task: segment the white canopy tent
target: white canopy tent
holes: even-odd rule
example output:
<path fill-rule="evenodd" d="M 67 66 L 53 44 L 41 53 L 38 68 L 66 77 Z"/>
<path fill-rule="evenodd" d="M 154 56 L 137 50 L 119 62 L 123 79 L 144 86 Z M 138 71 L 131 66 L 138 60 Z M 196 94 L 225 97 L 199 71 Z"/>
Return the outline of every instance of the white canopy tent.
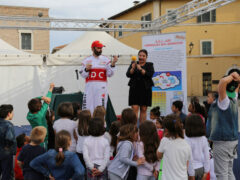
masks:
<path fill-rule="evenodd" d="M 22 51 L 10 45 L 1 39 L 0 40 L 0 64 L 1 66 L 5 65 L 12 66 L 27 66 L 38 65 L 42 65 L 43 60 L 42 55 L 32 54 Z"/>
<path fill-rule="evenodd" d="M 120 114 L 122 110 L 128 106 L 128 79 L 126 76 L 126 72 L 128 67 L 131 62 L 131 56 L 135 55 L 136 56 L 139 51 L 128 46 L 113 38 L 112 36 L 105 32 L 85 32 L 81 37 L 69 44 L 61 50 L 54 54 L 50 54 L 47 58 L 48 71 L 47 71 L 48 77 L 55 76 L 50 74 L 56 72 L 60 78 L 56 79 L 57 84 L 61 84 L 65 88 L 67 92 L 75 92 L 80 91 L 84 92 L 85 80 L 82 78 L 76 79 L 77 73 L 76 75 L 76 71 L 80 77 L 79 71 L 82 60 L 86 57 L 92 55 L 91 47 L 92 41 L 98 40 L 103 43 L 106 47 L 103 48 L 103 55 L 107 56 L 111 59 L 114 55 L 118 55 L 119 57 L 116 70 L 114 76 L 108 79 L 108 88 L 109 94 L 113 104 L 116 114 Z"/>
<path fill-rule="evenodd" d="M 119 63 L 122 64 L 129 64 L 132 55 L 137 55 L 137 50 L 122 43 L 107 33 L 105 32 L 85 32 L 84 34 L 74 41 L 59 51 L 54 54 L 50 54 L 48 58 L 47 59 L 47 65 L 81 65 L 81 60 L 88 56 L 92 55 L 91 45 L 93 41 L 98 40 L 106 46 L 103 49 L 103 54 L 108 57 L 112 59 L 112 56 L 117 55 L 119 56 Z"/>
<path fill-rule="evenodd" d="M 12 104 L 14 107 L 14 113 L 15 115 L 13 121 L 14 125 L 24 125 L 28 124 L 26 117 L 28 110 L 27 103 L 31 98 L 42 95 L 42 90 L 39 79 L 39 66 L 37 65 L 42 65 L 43 61 L 41 55 L 31 54 L 17 49 L 0 39 L 0 69 L 1 77 L 0 100 L 0 104 Z"/>

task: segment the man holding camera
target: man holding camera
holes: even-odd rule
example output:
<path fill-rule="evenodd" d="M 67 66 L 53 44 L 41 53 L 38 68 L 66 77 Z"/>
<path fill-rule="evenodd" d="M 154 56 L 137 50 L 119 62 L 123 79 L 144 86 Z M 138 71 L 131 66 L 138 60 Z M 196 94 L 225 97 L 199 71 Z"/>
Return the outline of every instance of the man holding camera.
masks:
<path fill-rule="evenodd" d="M 234 180 L 235 178 L 233 172 L 233 161 L 237 156 L 238 134 L 238 102 L 237 102 L 239 86 L 240 78 L 240 71 L 237 69 L 232 69 L 228 74 L 228 76 L 223 77 L 220 81 L 218 86 L 218 90 L 219 96 L 214 102 L 211 106 L 208 114 L 207 129 L 207 135 L 209 140 L 213 142 L 213 152 L 215 173 L 218 180 Z"/>

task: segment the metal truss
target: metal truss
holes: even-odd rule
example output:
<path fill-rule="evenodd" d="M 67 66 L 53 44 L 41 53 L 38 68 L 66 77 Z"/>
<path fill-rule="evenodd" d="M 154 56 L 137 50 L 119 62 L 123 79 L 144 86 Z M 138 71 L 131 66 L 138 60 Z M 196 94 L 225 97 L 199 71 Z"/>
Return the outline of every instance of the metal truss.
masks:
<path fill-rule="evenodd" d="M 197 16 L 201 15 L 205 13 L 233 2 L 236 0 L 194 0 L 152 21 L 125 20 L 106 20 L 102 19 L 98 20 L 74 19 L 68 19 L 46 18 L 40 17 L 12 16 L 0 16 L 0 29 L 14 29 L 37 30 L 42 30 L 65 31 L 104 31 L 113 32 L 117 31 L 126 32 L 146 32 L 153 33 L 159 32 L 164 29 L 173 26 Z"/>
<path fill-rule="evenodd" d="M 64 19 L 50 18 L 34 17 L 16 16 L 18 17 L 8 16 L 0 16 L 0 28 L 7 29 L 19 29 L 40 30 L 44 30 L 67 31 L 109 31 L 113 32 L 113 31 L 136 32 L 145 32 L 145 30 L 141 28 L 141 25 L 148 26 L 151 24 L 151 21 L 147 21 L 127 20 L 95 20 L 87 19 L 89 20 L 83 19 Z M 15 24 L 13 24 L 13 20 L 14 21 L 18 22 Z M 37 24 L 33 25 L 31 25 L 35 22 Z M 119 28 L 120 25 L 123 28 Z"/>
<path fill-rule="evenodd" d="M 175 9 L 168 13 L 152 21 L 152 26 L 150 29 L 153 31 L 159 31 L 169 27 L 174 26 L 180 23 L 201 15 L 228 4 L 233 2 L 236 0 L 194 0 L 190 2 L 176 9 Z"/>

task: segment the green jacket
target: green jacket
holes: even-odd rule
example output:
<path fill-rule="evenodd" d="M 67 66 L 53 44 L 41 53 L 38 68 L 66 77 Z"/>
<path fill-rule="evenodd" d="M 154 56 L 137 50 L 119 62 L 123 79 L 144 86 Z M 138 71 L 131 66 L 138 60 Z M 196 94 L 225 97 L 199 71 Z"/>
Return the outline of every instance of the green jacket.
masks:
<path fill-rule="evenodd" d="M 46 119 L 46 113 L 48 109 L 48 104 L 44 102 L 40 110 L 35 114 L 30 113 L 32 112 L 28 112 L 27 116 L 27 120 L 28 120 L 32 128 L 36 127 L 37 126 L 43 126 L 48 130 L 48 127 Z M 40 145 L 45 147 L 44 148 L 48 147 L 46 146 L 48 141 L 48 132 L 47 130 L 46 138 L 45 136 L 44 144 L 42 144 Z M 52 92 L 49 91 L 46 96 L 46 97 L 51 98 L 52 96 Z M 40 99 L 42 98 L 40 97 L 36 97 Z"/>

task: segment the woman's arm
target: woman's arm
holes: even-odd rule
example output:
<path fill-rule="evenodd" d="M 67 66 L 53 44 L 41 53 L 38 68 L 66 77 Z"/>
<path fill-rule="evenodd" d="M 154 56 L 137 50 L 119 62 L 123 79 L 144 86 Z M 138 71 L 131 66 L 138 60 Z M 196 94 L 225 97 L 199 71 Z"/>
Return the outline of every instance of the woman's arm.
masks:
<path fill-rule="evenodd" d="M 146 67 L 146 70 L 145 70 L 140 73 L 144 74 L 142 73 L 146 74 L 144 75 L 150 78 L 152 78 L 155 71 L 154 70 L 153 62 L 152 64 L 150 61 Z"/>
<path fill-rule="evenodd" d="M 133 76 L 136 66 L 136 63 L 134 62 L 133 64 L 132 62 L 128 69 L 126 75 L 129 79 L 130 78 Z"/>

